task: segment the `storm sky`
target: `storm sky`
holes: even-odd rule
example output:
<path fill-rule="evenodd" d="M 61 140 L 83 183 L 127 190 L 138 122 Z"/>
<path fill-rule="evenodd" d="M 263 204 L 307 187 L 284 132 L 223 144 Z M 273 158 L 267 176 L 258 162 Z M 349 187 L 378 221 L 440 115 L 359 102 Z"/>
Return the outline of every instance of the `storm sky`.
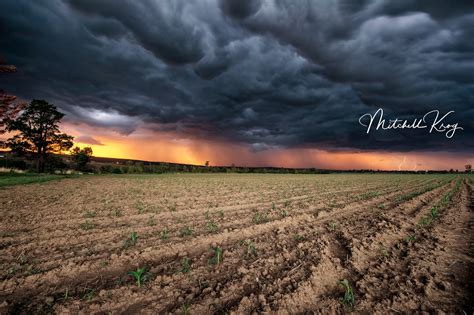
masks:
<path fill-rule="evenodd" d="M 46 99 L 66 113 L 67 124 L 85 126 L 78 136 L 85 143 L 100 144 L 91 130 L 105 128 L 128 138 L 140 130 L 158 134 L 172 133 L 176 139 L 199 139 L 242 145 L 252 152 L 301 149 L 319 149 L 328 152 L 430 152 L 474 154 L 474 1 L 412 1 L 408 0 L 386 1 L 202 0 L 50 0 L 46 1 L 2 0 L 0 4 L 0 55 L 19 69 L 17 74 L 0 76 L 0 88 L 26 99 Z M 358 122 L 359 116 L 383 107 L 387 118 L 416 118 L 435 108 L 444 113 L 454 110 L 450 118 L 464 128 L 452 138 L 417 130 L 373 132 L 368 135 Z"/>

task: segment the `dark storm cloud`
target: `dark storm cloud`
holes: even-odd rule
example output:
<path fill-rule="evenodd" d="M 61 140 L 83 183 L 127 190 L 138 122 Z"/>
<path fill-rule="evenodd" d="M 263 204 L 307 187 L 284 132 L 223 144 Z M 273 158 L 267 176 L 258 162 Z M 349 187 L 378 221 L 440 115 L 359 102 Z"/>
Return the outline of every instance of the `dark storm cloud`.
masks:
<path fill-rule="evenodd" d="M 230 16 L 234 18 L 241 19 L 247 18 L 249 16 L 254 14 L 261 6 L 261 0 L 220 0 L 219 3 L 222 10 L 225 14 Z"/>
<path fill-rule="evenodd" d="M 96 145 L 101 145 L 99 146 L 105 145 L 99 141 L 91 136 L 83 135 L 84 136 L 80 136 L 74 139 L 76 141 L 82 143 Z"/>
<path fill-rule="evenodd" d="M 5 0 L 0 3 L 0 53 L 21 70 L 18 74 L 1 77 L 2 87 L 25 98 L 44 98 L 60 106 L 70 120 L 107 127 L 128 135 L 141 125 L 158 130 L 175 131 L 185 136 L 212 137 L 247 143 L 253 151 L 287 147 L 313 147 L 330 149 L 438 150 L 471 151 L 474 146 L 474 43 L 474 6 L 471 1 L 398 1 L 274 1 L 242 0 L 169 1 L 55 0 L 46 2 Z M 388 116 L 414 117 L 433 109 L 457 111 L 453 117 L 464 128 L 452 140 L 438 134 L 429 135 L 420 131 L 366 133 L 357 120 L 363 113 L 375 111 L 381 106 Z"/>

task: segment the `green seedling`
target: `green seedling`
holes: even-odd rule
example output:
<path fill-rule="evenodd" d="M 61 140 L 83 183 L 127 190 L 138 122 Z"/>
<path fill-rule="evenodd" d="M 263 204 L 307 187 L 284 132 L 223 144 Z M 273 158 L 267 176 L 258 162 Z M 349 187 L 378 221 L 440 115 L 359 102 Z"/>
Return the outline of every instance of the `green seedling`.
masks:
<path fill-rule="evenodd" d="M 123 215 L 121 210 L 120 209 L 116 209 L 114 212 L 114 215 L 117 217 L 121 217 Z"/>
<path fill-rule="evenodd" d="M 28 262 L 28 257 L 23 253 L 18 256 L 17 260 L 20 265 L 26 265 Z"/>
<path fill-rule="evenodd" d="M 290 205 L 290 201 L 288 200 L 287 199 L 284 203 L 284 206 L 285 208 L 289 206 Z"/>
<path fill-rule="evenodd" d="M 94 225 L 90 220 L 86 219 L 84 223 L 81 224 L 81 228 L 85 230 L 89 230 L 93 228 L 94 226 Z"/>
<path fill-rule="evenodd" d="M 182 273 L 188 273 L 190 269 L 190 262 L 189 258 L 186 257 L 182 259 L 181 264 L 182 267 L 181 270 Z"/>
<path fill-rule="evenodd" d="M 289 215 L 288 211 L 284 210 L 280 211 L 280 216 L 283 218 L 287 217 Z"/>
<path fill-rule="evenodd" d="M 388 249 L 382 245 L 380 246 L 380 250 L 381 254 L 385 257 L 388 257 L 390 255 Z"/>
<path fill-rule="evenodd" d="M 106 261 L 101 261 L 100 264 L 101 267 L 104 268 L 107 266 L 108 266 L 108 262 Z"/>
<path fill-rule="evenodd" d="M 416 235 L 410 235 L 405 238 L 405 239 L 408 244 L 411 244 L 415 242 L 417 238 L 416 239 Z"/>
<path fill-rule="evenodd" d="M 267 214 L 262 212 L 256 211 L 253 216 L 252 221 L 253 223 L 257 224 L 264 223 L 268 221 L 268 216 Z"/>
<path fill-rule="evenodd" d="M 430 223 L 430 218 L 428 217 L 422 217 L 421 219 L 420 217 L 419 224 L 421 227 L 425 227 L 429 225 Z"/>
<path fill-rule="evenodd" d="M 216 233 L 218 231 L 218 227 L 217 223 L 212 220 L 210 220 L 206 223 L 206 227 L 208 231 L 208 232 L 212 233 Z"/>
<path fill-rule="evenodd" d="M 184 315 L 188 315 L 190 314 L 189 309 L 189 305 L 187 304 L 183 304 L 181 310 L 182 308 L 182 314 Z"/>
<path fill-rule="evenodd" d="M 219 217 L 223 218 L 224 216 L 224 211 L 222 210 L 221 209 L 218 213 Z"/>
<path fill-rule="evenodd" d="M 91 301 L 93 298 L 95 294 L 95 290 L 93 289 L 89 289 L 85 295 L 84 294 L 84 299 L 88 300 L 86 301 Z"/>
<path fill-rule="evenodd" d="M 437 206 L 433 206 L 430 211 L 431 215 L 432 218 L 435 219 L 437 218 L 439 214 L 439 210 Z"/>
<path fill-rule="evenodd" d="M 374 192 L 370 192 L 368 197 L 370 198 L 374 198 L 378 196 L 380 193 L 377 191 L 372 191 Z"/>
<path fill-rule="evenodd" d="M 241 243 L 246 246 L 245 249 L 245 256 L 246 258 L 250 258 L 252 256 L 257 256 L 257 252 L 255 244 L 250 240 L 249 239 L 244 241 Z"/>
<path fill-rule="evenodd" d="M 276 206 L 274 202 L 272 202 L 272 210 L 276 210 Z"/>
<path fill-rule="evenodd" d="M 382 203 L 378 205 L 378 208 L 382 210 L 385 209 L 385 205 Z"/>
<path fill-rule="evenodd" d="M 139 206 L 137 207 L 138 211 L 138 214 L 143 214 L 145 212 L 145 208 L 143 206 Z"/>
<path fill-rule="evenodd" d="M 204 214 L 206 220 L 209 220 L 210 216 L 210 212 L 208 209 Z"/>
<path fill-rule="evenodd" d="M 176 205 L 173 205 L 169 207 L 170 212 L 176 212 Z"/>
<path fill-rule="evenodd" d="M 63 296 L 63 300 L 68 300 L 69 298 L 69 290 L 67 287 L 66 289 Z"/>
<path fill-rule="evenodd" d="M 141 287 L 143 280 L 143 279 L 145 275 L 145 269 L 144 267 L 142 268 L 137 268 L 137 270 L 133 271 L 129 271 L 128 274 L 134 277 L 135 280 L 138 287 Z"/>
<path fill-rule="evenodd" d="M 92 218 L 96 216 L 96 213 L 93 211 L 87 211 L 84 215 L 85 218 Z"/>
<path fill-rule="evenodd" d="M 132 232 L 129 238 L 124 241 L 124 243 L 123 247 L 126 248 L 130 247 L 131 246 L 135 246 L 137 242 L 138 236 L 137 237 L 137 232 Z"/>
<path fill-rule="evenodd" d="M 333 221 L 333 222 L 328 223 L 328 226 L 329 230 L 333 231 L 336 230 L 337 226 L 337 223 Z"/>
<path fill-rule="evenodd" d="M 170 239 L 169 238 L 169 233 L 167 229 L 163 229 L 160 233 L 160 238 L 164 240 Z"/>
<path fill-rule="evenodd" d="M 347 279 L 343 279 L 338 282 L 338 284 L 344 287 L 345 291 L 343 298 L 341 299 L 341 303 L 347 307 L 352 308 L 355 306 L 355 299 L 352 288 L 350 285 L 348 280 Z"/>
<path fill-rule="evenodd" d="M 208 263 L 210 265 L 219 265 L 222 261 L 222 248 L 219 246 L 215 246 L 217 247 L 211 248 L 212 254 L 213 252 L 213 257 L 209 258 Z"/>
<path fill-rule="evenodd" d="M 299 234 L 295 233 L 297 234 L 293 234 L 293 239 L 298 242 L 302 240 L 303 238 L 303 236 Z"/>
<path fill-rule="evenodd" d="M 448 194 L 444 196 L 443 199 L 443 203 L 445 204 L 449 202 L 450 200 L 450 195 Z"/>
<path fill-rule="evenodd" d="M 180 230 L 180 234 L 182 238 L 183 237 L 187 236 L 192 235 L 193 231 L 190 227 L 187 226 L 183 228 Z"/>
<path fill-rule="evenodd" d="M 7 277 L 8 276 L 11 276 L 15 274 L 18 270 L 18 265 L 13 265 L 13 266 L 9 268 L 6 272 Z"/>

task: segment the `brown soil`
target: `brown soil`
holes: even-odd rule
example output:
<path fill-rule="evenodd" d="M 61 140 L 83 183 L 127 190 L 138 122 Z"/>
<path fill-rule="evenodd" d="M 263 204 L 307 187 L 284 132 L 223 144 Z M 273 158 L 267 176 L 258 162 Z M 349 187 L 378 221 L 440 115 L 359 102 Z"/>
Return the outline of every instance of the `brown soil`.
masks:
<path fill-rule="evenodd" d="M 0 189 L 1 238 L 0 245 L 0 314 L 62 313 L 79 314 L 138 313 L 241 314 L 264 313 L 294 314 L 311 313 L 432 313 L 439 312 L 472 314 L 474 244 L 473 240 L 474 178 L 467 176 L 437 175 L 239 175 L 235 174 L 205 175 L 95 176 Z M 343 303 L 344 289 L 338 282 L 346 278 L 354 292 L 355 305 Z M 143 285 L 138 287 L 129 272 L 140 267 L 146 268 Z M 222 249 L 222 262 L 214 263 L 212 249 L 218 246 Z M 137 242 L 130 241 L 131 233 L 136 232 Z"/>

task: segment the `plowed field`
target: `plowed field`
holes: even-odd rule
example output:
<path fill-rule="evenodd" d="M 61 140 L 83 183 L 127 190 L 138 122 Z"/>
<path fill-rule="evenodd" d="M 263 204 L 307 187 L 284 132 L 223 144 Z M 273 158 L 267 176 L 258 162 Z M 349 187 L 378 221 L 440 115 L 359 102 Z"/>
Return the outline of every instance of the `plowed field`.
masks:
<path fill-rule="evenodd" d="M 439 311 L 472 314 L 473 271 L 474 263 L 473 202 L 474 177 L 465 175 L 350 174 L 314 175 L 175 174 L 169 175 L 87 176 L 53 182 L 0 188 L 1 235 L 0 248 L 0 313 L 141 314 L 239 314 L 266 313 L 292 314 L 313 313 L 410 313 Z M 139 284 L 130 271 L 138 272 Z M 348 289 L 339 282 L 347 279 Z"/>

